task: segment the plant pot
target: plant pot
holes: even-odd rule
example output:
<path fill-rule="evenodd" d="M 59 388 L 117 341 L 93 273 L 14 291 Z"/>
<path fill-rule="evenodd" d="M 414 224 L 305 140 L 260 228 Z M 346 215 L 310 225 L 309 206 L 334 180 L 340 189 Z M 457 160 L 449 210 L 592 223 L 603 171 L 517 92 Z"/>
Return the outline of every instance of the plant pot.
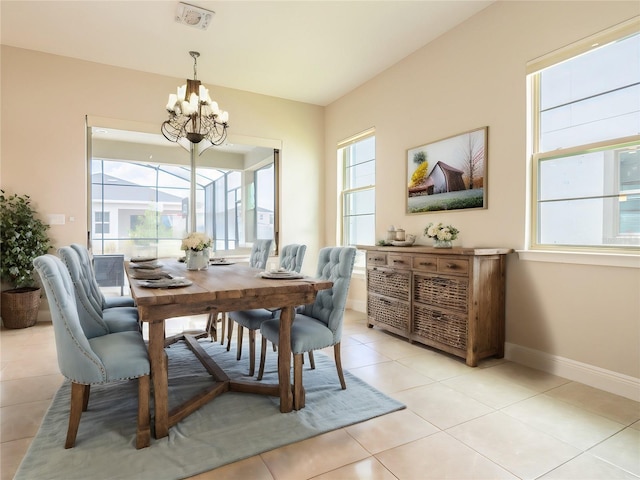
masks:
<path fill-rule="evenodd" d="M 435 239 L 434 244 L 434 248 L 452 248 L 452 241 L 450 240 L 443 240 Z"/>
<path fill-rule="evenodd" d="M 210 249 L 206 248 L 200 251 L 188 250 L 187 249 L 186 254 L 185 262 L 188 270 L 203 270 L 208 269 L 209 263 L 209 250 Z"/>
<path fill-rule="evenodd" d="M 31 327 L 36 324 L 41 298 L 41 292 L 40 288 L 30 287 L 25 287 L 3 291 L 0 296 L 1 302 L 0 313 L 2 317 L 2 322 L 6 328 L 14 329 Z"/>

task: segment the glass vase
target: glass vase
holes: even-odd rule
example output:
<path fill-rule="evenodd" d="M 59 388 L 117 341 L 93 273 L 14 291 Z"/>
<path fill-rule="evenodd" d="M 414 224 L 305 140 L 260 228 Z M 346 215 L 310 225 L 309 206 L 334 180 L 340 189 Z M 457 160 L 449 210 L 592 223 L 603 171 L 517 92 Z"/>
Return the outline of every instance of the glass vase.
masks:
<path fill-rule="evenodd" d="M 210 249 L 206 248 L 200 251 L 190 250 L 186 250 L 185 261 L 187 270 L 204 270 L 208 269 L 209 263 L 209 250 Z"/>
<path fill-rule="evenodd" d="M 436 238 L 434 242 L 434 248 L 452 248 L 452 241 L 450 240 L 440 240 Z"/>

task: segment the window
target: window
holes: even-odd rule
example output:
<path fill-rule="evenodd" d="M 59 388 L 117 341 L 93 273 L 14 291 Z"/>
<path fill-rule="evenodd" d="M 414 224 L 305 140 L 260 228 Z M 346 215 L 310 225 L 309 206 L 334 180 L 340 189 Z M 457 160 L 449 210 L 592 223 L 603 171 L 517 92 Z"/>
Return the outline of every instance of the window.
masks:
<path fill-rule="evenodd" d="M 531 87 L 533 170 L 531 208 L 532 230 L 531 246 L 534 249 L 629 252 L 637 253 L 640 248 L 640 34 L 637 32 L 637 22 L 631 35 L 628 27 L 611 40 L 611 31 L 601 37 L 607 40 L 588 38 L 588 45 L 576 47 L 568 53 L 555 54 L 551 61 L 548 58 L 529 67 Z M 576 56 L 576 48 L 584 51 Z"/>
<path fill-rule="evenodd" d="M 342 212 L 341 245 L 375 245 L 375 138 L 373 130 L 370 130 L 338 144 L 338 163 L 342 173 L 341 178 L 342 182 L 341 197 Z M 363 265 L 363 255 L 359 255 L 355 262 L 358 266 Z"/>
<path fill-rule="evenodd" d="M 119 252 L 131 257 L 153 255 L 172 257 L 181 255 L 181 240 L 189 229 L 190 217 L 191 171 L 188 152 L 168 142 L 159 135 L 93 127 L 88 127 L 88 137 L 91 154 L 89 158 L 91 245 L 94 254 Z M 209 151 L 197 157 L 195 176 L 195 229 L 213 236 L 215 252 L 223 255 L 227 252 L 237 254 L 248 253 L 255 238 L 275 238 L 277 211 L 276 193 L 277 149 L 244 145 L 235 145 Z"/>

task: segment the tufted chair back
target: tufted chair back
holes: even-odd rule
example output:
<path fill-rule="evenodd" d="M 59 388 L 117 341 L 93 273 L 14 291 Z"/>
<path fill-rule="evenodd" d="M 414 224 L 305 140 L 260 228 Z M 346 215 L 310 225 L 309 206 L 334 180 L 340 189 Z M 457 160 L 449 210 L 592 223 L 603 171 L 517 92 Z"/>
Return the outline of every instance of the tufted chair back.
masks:
<path fill-rule="evenodd" d="M 249 262 L 250 266 L 254 268 L 265 269 L 266 267 L 269 255 L 273 241 L 271 238 L 267 240 L 255 240 L 250 254 Z"/>
<path fill-rule="evenodd" d="M 82 269 L 89 285 L 89 289 L 87 292 L 93 299 L 93 303 L 98 306 L 102 310 L 118 307 L 134 307 L 135 303 L 131 297 L 124 296 L 116 297 L 107 297 L 103 294 L 97 281 L 95 271 L 93 265 L 93 260 L 89 251 L 85 246 L 75 243 L 69 246 L 75 251 L 79 258 Z"/>
<path fill-rule="evenodd" d="M 306 251 L 306 245 L 290 244 L 285 246 L 281 249 L 279 265 L 280 267 L 290 271 L 300 272 Z"/>
<path fill-rule="evenodd" d="M 326 325 L 333 333 L 334 343 L 340 342 L 342 330 L 342 321 L 356 253 L 355 247 L 327 247 L 320 250 L 319 254 L 316 278 L 331 280 L 333 284 L 332 288 L 319 291 L 314 302 L 304 306 L 302 314 L 317 319 Z"/>
<path fill-rule="evenodd" d="M 89 288 L 87 293 L 91 295 L 95 304 L 99 306 L 100 310 L 104 309 L 106 300 L 100 289 L 95 277 L 95 272 L 92 266 L 93 264 L 90 252 L 87 248 L 79 244 L 75 243 L 70 245 L 70 248 L 74 250 L 79 260 L 80 264 L 88 283 Z"/>
<path fill-rule="evenodd" d="M 64 264 L 67 268 L 75 291 L 75 296 L 79 320 L 85 334 L 89 338 L 91 338 L 109 333 L 109 329 L 103 318 L 101 304 L 99 304 L 92 293 L 91 280 L 87 278 L 86 271 L 82 266 L 82 263 L 76 251 L 70 246 L 60 247 L 58 252 Z"/>

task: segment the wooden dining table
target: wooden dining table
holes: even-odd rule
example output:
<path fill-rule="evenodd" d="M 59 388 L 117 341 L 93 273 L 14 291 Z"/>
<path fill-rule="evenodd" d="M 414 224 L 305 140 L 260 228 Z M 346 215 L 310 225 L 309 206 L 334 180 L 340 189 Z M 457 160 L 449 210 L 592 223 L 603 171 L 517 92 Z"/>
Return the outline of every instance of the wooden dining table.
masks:
<path fill-rule="evenodd" d="M 280 397 L 280 411 L 284 413 L 304 407 L 304 388 L 302 384 L 291 385 L 291 327 L 295 314 L 295 306 L 313 303 L 319 290 L 331 288 L 333 282 L 306 277 L 299 279 L 270 279 L 260 277 L 261 271 L 243 264 L 211 265 L 207 270 L 189 271 L 184 264 L 175 259 L 161 259 L 157 261 L 160 270 L 175 279 L 184 278 L 192 283 L 187 286 L 176 288 L 151 288 L 143 286 L 146 281 L 137 278 L 136 272 L 143 271 L 130 262 L 126 262 L 126 270 L 132 294 L 138 309 L 140 321 L 148 324 L 149 330 L 148 346 L 153 386 L 155 438 L 167 437 L 169 428 L 214 398 L 228 391 L 271 395 Z M 195 335 L 184 333 L 184 341 L 212 377 L 212 384 L 192 398 L 170 408 L 168 394 L 168 363 L 165 348 L 165 320 L 173 317 L 245 310 L 258 308 L 281 308 L 280 321 L 278 359 L 278 385 L 240 378 L 229 378 L 208 353 L 202 348 Z"/>

